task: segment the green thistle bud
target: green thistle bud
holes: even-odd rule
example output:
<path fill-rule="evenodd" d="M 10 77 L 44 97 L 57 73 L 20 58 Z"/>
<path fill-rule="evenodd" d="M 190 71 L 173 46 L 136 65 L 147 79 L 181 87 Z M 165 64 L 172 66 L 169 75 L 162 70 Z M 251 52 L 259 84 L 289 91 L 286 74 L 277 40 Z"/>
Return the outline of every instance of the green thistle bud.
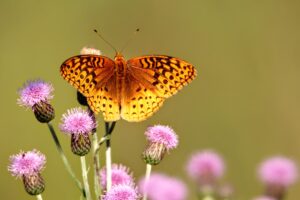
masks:
<path fill-rule="evenodd" d="M 87 154 L 90 151 L 91 147 L 91 141 L 88 135 L 86 134 L 72 134 L 71 139 L 71 149 L 73 153 L 79 156 L 83 156 Z"/>
<path fill-rule="evenodd" d="M 26 192 L 31 195 L 37 195 L 41 194 L 44 190 L 45 188 L 45 184 L 43 179 L 40 173 L 35 173 L 28 175 L 24 175 L 23 177 L 23 181 Z"/>
<path fill-rule="evenodd" d="M 152 165 L 156 165 L 160 163 L 163 158 L 165 154 L 167 149 L 166 148 L 164 144 L 160 143 L 149 143 L 145 150 L 143 154 L 143 158 L 146 163 Z"/>
<path fill-rule="evenodd" d="M 54 119 L 55 115 L 54 109 L 50 103 L 43 101 L 41 101 L 33 105 L 32 109 L 33 109 L 35 116 L 38 121 L 42 123 L 47 123 Z"/>

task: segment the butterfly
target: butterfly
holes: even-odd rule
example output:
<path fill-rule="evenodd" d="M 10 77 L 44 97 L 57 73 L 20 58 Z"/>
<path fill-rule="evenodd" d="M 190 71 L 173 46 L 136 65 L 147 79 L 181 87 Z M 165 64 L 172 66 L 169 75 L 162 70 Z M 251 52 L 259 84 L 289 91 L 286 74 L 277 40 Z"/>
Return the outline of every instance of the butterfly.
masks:
<path fill-rule="evenodd" d="M 173 57 L 161 55 L 155 55 L 136 57 L 126 61 L 122 54 L 116 53 L 114 60 L 101 55 L 80 55 L 69 58 L 61 65 L 60 70 L 62 77 L 66 80 L 85 96 L 89 105 L 93 112 L 97 114 L 101 111 L 106 122 L 119 120 L 120 118 L 132 122 L 142 121 L 153 115 L 162 105 L 165 100 L 178 92 L 184 86 L 191 82 L 196 76 L 197 72 L 193 65 L 180 59 Z"/>

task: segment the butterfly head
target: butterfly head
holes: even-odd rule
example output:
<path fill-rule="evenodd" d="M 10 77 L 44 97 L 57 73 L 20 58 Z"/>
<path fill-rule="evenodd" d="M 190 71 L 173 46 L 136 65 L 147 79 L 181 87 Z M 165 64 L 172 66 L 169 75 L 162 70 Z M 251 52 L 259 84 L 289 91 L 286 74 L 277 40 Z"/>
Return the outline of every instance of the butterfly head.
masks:
<path fill-rule="evenodd" d="M 125 58 L 124 57 L 121 53 L 117 52 L 114 59 L 115 59 L 116 62 L 125 62 Z"/>

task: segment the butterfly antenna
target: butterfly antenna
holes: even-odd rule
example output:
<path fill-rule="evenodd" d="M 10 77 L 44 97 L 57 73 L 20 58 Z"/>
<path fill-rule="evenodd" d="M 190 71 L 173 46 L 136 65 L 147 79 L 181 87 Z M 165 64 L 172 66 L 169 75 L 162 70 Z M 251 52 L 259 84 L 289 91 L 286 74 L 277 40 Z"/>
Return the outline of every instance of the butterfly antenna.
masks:
<path fill-rule="evenodd" d="M 118 52 L 114 46 L 105 39 L 104 38 L 98 31 L 99 30 L 94 29 L 94 32 L 106 43 L 115 51 L 116 54 Z"/>
<path fill-rule="evenodd" d="M 124 49 L 125 49 L 135 36 L 140 30 L 138 27 L 133 34 L 131 38 L 129 38 L 121 50 L 120 53 L 122 53 Z"/>

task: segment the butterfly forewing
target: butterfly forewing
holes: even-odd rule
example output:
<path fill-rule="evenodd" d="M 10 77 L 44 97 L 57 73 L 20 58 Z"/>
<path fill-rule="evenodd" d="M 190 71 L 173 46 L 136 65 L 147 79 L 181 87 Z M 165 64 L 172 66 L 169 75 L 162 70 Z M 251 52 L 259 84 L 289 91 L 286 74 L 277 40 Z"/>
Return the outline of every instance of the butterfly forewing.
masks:
<path fill-rule="evenodd" d="M 135 74 L 143 73 L 145 75 L 136 77 L 142 79 L 147 79 L 148 83 L 149 83 L 156 88 L 155 91 L 159 95 L 167 98 L 178 92 L 182 87 L 192 81 L 196 76 L 196 71 L 194 67 L 189 63 L 180 59 L 174 57 L 157 55 L 159 56 L 147 56 L 139 57 L 131 59 L 127 62 L 131 72 Z"/>
<path fill-rule="evenodd" d="M 87 98 L 88 103 L 91 108 L 96 114 L 102 111 L 105 121 L 117 121 L 120 117 L 120 106 L 116 99 L 116 95 L 117 91 L 115 87 L 116 85 L 116 79 L 114 75 L 115 65 L 114 61 L 109 58 L 103 56 L 93 55 L 82 55 L 78 56 L 72 57 L 65 61 L 61 66 L 61 75 L 80 92 Z"/>
<path fill-rule="evenodd" d="M 88 97 L 92 96 L 97 93 L 99 88 L 103 86 L 110 78 L 114 72 L 114 61 L 109 58 L 103 56 L 93 55 L 81 55 L 72 57 L 67 60 L 61 65 L 60 72 L 64 79 L 66 80 L 85 96 Z"/>

